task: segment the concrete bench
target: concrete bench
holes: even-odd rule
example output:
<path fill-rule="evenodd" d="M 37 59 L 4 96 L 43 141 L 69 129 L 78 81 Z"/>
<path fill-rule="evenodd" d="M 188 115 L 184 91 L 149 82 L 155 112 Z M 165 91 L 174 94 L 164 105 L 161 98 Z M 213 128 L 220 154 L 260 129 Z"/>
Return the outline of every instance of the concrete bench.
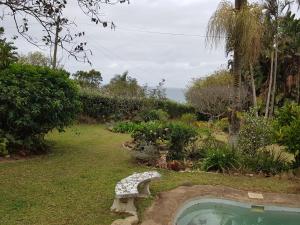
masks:
<path fill-rule="evenodd" d="M 152 180 L 155 180 L 160 178 L 161 176 L 158 172 L 154 171 L 150 171 L 152 172 L 136 173 L 132 174 L 132 175 L 125 178 L 118 182 L 115 188 L 115 199 L 113 204 L 111 208 L 112 211 L 117 212 L 123 212 L 128 213 L 134 215 L 137 213 L 136 208 L 134 204 L 134 199 L 140 197 L 146 197 L 150 195 L 149 185 Z"/>

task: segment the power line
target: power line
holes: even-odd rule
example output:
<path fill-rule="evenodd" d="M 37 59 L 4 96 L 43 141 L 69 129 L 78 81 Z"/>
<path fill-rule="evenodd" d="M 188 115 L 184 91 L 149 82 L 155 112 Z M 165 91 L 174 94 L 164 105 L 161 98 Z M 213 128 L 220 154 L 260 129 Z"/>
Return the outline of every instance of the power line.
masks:
<path fill-rule="evenodd" d="M 209 36 L 199 34 L 195 34 L 179 33 L 165 32 L 155 31 L 140 29 L 135 29 L 121 28 L 117 26 L 116 29 L 117 30 L 122 30 L 132 32 L 148 33 L 151 34 L 165 35 L 176 36 L 180 36 L 197 37 L 206 38 Z"/>

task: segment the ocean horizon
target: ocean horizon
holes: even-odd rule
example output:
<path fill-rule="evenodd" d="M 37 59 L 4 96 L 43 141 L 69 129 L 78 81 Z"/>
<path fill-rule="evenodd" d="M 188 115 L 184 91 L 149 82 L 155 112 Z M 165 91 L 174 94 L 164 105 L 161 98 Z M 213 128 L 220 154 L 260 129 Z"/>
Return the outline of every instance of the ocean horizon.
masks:
<path fill-rule="evenodd" d="M 185 95 L 186 89 L 184 88 L 166 88 L 166 97 L 171 100 L 175 101 L 179 103 L 186 103 Z"/>

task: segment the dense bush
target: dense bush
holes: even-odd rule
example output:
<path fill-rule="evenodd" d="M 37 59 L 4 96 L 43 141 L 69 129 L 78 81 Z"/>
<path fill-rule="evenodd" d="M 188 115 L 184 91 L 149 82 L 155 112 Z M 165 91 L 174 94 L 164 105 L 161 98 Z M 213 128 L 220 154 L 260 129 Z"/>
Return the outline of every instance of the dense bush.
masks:
<path fill-rule="evenodd" d="M 300 106 L 292 103 L 293 104 L 285 104 L 281 109 L 280 108 L 276 114 L 276 119 L 274 123 L 274 127 L 275 131 L 276 139 L 278 143 L 283 145 L 287 147 L 287 150 L 295 156 L 295 165 L 299 167 L 300 165 Z"/>
<path fill-rule="evenodd" d="M 227 172 L 230 170 L 235 169 L 239 166 L 240 162 L 238 155 L 235 150 L 224 144 L 220 145 L 215 148 L 208 148 L 206 152 L 205 158 L 203 161 L 202 168 L 206 171 L 216 171 Z"/>
<path fill-rule="evenodd" d="M 186 156 L 184 151 L 186 146 L 191 142 L 195 141 L 195 139 L 197 135 L 196 129 L 186 124 L 179 122 L 172 122 L 174 123 L 169 123 L 167 126 L 168 131 L 167 140 L 168 138 L 170 145 L 169 149 L 170 147 L 168 158 L 171 159 L 175 160 L 182 159 Z"/>
<path fill-rule="evenodd" d="M 259 149 L 272 143 L 273 136 L 273 132 L 272 127 L 268 120 L 262 117 L 257 117 L 253 109 L 249 113 L 245 114 L 240 131 L 239 136 L 238 147 L 240 151 L 244 154 L 249 155 L 250 157 L 255 155 L 258 149 Z"/>
<path fill-rule="evenodd" d="M 80 103 L 77 88 L 73 81 L 68 78 L 68 73 L 62 70 L 53 70 L 49 68 L 14 64 L 8 68 L 0 71 L 0 128 L 3 132 L 3 136 L 9 140 L 9 147 L 15 147 L 33 151 L 37 150 L 41 147 L 43 137 L 46 133 L 55 128 L 61 130 L 72 122 L 75 118 L 80 109 Z"/>
<path fill-rule="evenodd" d="M 194 108 L 190 106 L 182 104 L 177 103 L 169 100 L 160 100 L 144 98 L 128 98 L 110 97 L 94 93 L 94 94 L 85 92 L 80 94 L 81 101 L 83 105 L 83 114 L 90 117 L 94 118 L 98 120 L 122 120 L 134 118 L 136 116 L 140 113 L 147 110 L 160 109 L 168 113 L 171 118 L 176 118 L 181 116 L 182 114 L 187 113 L 194 112 Z"/>
<path fill-rule="evenodd" d="M 255 153 L 257 154 L 253 157 L 245 157 L 244 160 L 244 165 L 249 169 L 254 172 L 259 173 L 263 173 L 267 175 L 274 175 L 287 170 L 290 168 L 290 164 L 289 164 L 287 159 L 281 154 L 283 153 L 275 153 L 275 151 L 271 151 L 263 150 L 262 151 Z"/>
<path fill-rule="evenodd" d="M 166 122 L 169 118 L 169 117 L 168 113 L 162 110 L 162 109 L 159 109 L 155 110 L 145 111 L 141 112 L 140 116 L 142 119 L 142 120 L 146 122 L 151 121 L 157 120 L 164 121 Z"/>
<path fill-rule="evenodd" d="M 132 122 L 128 121 L 124 121 L 126 122 L 119 122 L 113 127 L 113 131 L 115 132 L 122 133 L 132 133 L 136 130 L 137 130 L 140 125 L 137 123 Z"/>
<path fill-rule="evenodd" d="M 165 145 L 169 150 L 168 158 L 173 160 L 174 159 L 183 159 L 185 155 L 185 149 L 188 144 L 193 141 L 197 134 L 196 130 L 194 128 L 182 123 L 176 122 L 163 123 L 159 121 L 149 121 L 151 122 L 141 123 L 139 127 L 133 132 L 132 136 L 136 144 L 136 150 L 140 151 L 144 151 L 145 146 L 156 146 L 157 151 L 159 151 L 161 146 Z"/>
<path fill-rule="evenodd" d="M 167 134 L 167 130 L 165 124 L 164 124 L 159 121 L 148 121 L 150 122 L 141 123 L 139 127 L 133 132 L 132 136 L 137 143 L 141 142 L 145 142 L 150 145 L 155 144 L 153 145 L 157 144 L 158 141 L 166 138 Z"/>

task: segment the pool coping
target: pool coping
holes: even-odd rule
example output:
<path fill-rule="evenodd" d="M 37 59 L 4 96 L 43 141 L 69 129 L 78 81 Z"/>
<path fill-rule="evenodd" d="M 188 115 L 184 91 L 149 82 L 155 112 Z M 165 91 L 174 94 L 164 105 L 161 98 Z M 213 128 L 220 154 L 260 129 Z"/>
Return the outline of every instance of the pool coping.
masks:
<path fill-rule="evenodd" d="M 219 199 L 224 200 L 235 201 L 244 204 L 271 206 L 279 207 L 300 208 L 300 195 L 298 194 L 269 193 L 263 192 L 258 192 L 263 195 L 263 199 L 250 199 L 248 196 L 248 191 L 244 190 L 241 190 L 223 186 L 201 185 L 197 185 L 195 186 L 182 186 L 172 190 L 158 194 L 155 201 L 150 208 L 147 209 L 144 215 L 144 222 L 140 225 L 174 225 L 174 220 L 177 216 L 179 212 L 183 209 L 185 205 L 192 201 L 203 199 Z"/>

